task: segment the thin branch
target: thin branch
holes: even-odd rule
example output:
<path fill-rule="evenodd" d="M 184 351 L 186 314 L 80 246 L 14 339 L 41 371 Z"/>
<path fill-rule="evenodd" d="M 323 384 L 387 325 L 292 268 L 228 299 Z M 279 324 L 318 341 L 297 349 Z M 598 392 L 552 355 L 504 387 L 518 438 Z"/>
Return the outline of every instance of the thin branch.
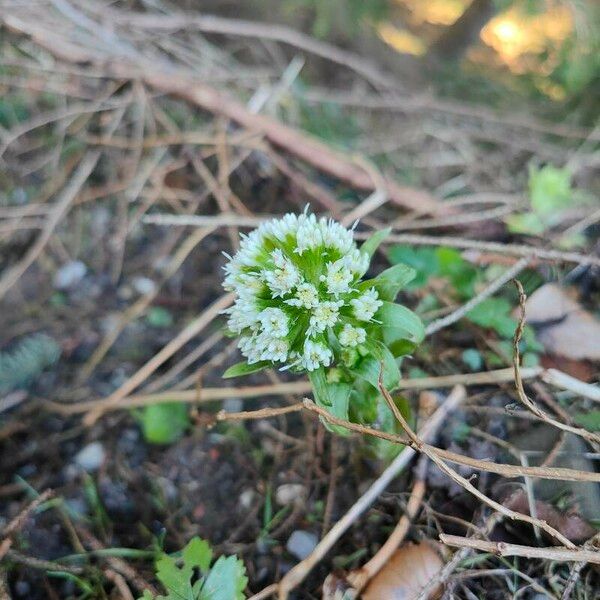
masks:
<path fill-rule="evenodd" d="M 494 294 L 509 281 L 515 277 L 522 271 L 530 265 L 531 257 L 524 257 L 518 261 L 484 289 L 455 311 L 446 316 L 430 323 L 426 328 L 426 335 L 430 335 L 456 322 L 466 315 L 469 311 Z"/>
<path fill-rule="evenodd" d="M 560 562 L 586 562 L 596 564 L 600 564 L 600 552 L 574 547 L 533 547 L 502 542 L 493 542 L 458 536 L 445 534 L 441 533 L 439 537 L 442 542 L 447 545 L 456 547 L 469 548 L 495 554 L 506 557 L 509 556 L 520 556 L 530 558 L 537 558 Z"/>

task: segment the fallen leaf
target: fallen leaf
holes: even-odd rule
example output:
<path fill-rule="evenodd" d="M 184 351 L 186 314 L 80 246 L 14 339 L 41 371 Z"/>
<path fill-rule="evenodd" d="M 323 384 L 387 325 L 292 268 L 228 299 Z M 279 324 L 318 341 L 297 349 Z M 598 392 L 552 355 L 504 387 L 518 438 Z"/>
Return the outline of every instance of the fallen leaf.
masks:
<path fill-rule="evenodd" d="M 422 588 L 432 580 L 441 570 L 444 564 L 431 542 L 422 542 L 418 544 L 407 544 L 396 551 L 381 570 L 374 576 L 362 596 L 363 600 L 410 600 L 417 597 Z M 434 597 L 442 590 L 439 584 L 429 597 Z"/>
<path fill-rule="evenodd" d="M 562 512 L 547 502 L 539 500 L 536 500 L 534 504 L 535 508 L 535 517 L 546 522 L 561 533 L 572 542 L 577 543 L 583 542 L 595 535 L 596 531 L 588 522 L 575 512 Z M 505 505 L 509 509 L 526 514 L 530 515 L 530 507 L 525 491 L 513 495 Z"/>
<path fill-rule="evenodd" d="M 548 353 L 575 360 L 587 359 L 592 360 L 600 360 L 600 322 L 594 315 L 583 309 L 579 303 L 569 295 L 565 289 L 555 284 L 546 284 L 534 292 L 526 303 L 526 311 L 528 322 L 537 327 L 537 338 Z"/>

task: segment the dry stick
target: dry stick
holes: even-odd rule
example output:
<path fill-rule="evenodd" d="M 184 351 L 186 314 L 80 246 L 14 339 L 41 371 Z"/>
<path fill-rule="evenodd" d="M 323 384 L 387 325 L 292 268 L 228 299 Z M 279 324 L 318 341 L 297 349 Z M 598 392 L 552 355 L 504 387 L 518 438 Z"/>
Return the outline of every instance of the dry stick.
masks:
<path fill-rule="evenodd" d="M 0 562 L 10 549 L 13 541 L 12 537 L 16 533 L 23 527 L 30 514 L 38 508 L 43 503 L 54 495 L 54 491 L 49 489 L 41 494 L 36 498 L 23 510 L 13 519 L 8 523 L 1 533 L 4 538 L 0 544 Z"/>
<path fill-rule="evenodd" d="M 600 386 L 583 382 L 576 378 L 553 368 L 549 368 L 541 373 L 541 379 L 548 384 L 566 390 L 571 391 L 579 395 L 600 403 Z M 521 369 L 522 377 L 523 374 Z"/>
<path fill-rule="evenodd" d="M 150 383 L 144 386 L 143 391 L 147 393 L 154 392 L 164 387 L 178 375 L 216 345 L 223 339 L 224 335 L 219 329 L 207 338 L 170 369 Z"/>
<path fill-rule="evenodd" d="M 426 335 L 430 335 L 435 332 L 456 322 L 464 316 L 472 309 L 486 299 L 490 297 L 509 281 L 515 277 L 523 270 L 528 267 L 531 261 L 531 257 L 523 257 L 510 268 L 483 290 L 455 311 L 444 317 L 430 323 L 425 330 Z"/>
<path fill-rule="evenodd" d="M 425 449 L 448 461 L 482 471 L 498 474 L 504 477 L 533 477 L 553 480 L 570 481 L 600 482 L 600 473 L 582 471 L 559 467 L 512 465 L 472 458 L 424 443 L 418 444 L 412 439 L 407 439 L 395 434 L 391 434 L 363 425 L 353 423 L 333 416 L 327 411 L 308 399 L 304 399 L 303 404 L 305 408 L 317 414 L 330 423 L 347 429 L 363 435 L 370 435 L 394 443 L 407 445 L 417 450 Z"/>
<path fill-rule="evenodd" d="M 103 402 L 94 407 L 83 419 L 84 425 L 89 426 L 95 423 L 105 411 L 107 406 L 114 406 L 143 382 L 161 365 L 185 344 L 203 330 L 218 314 L 233 302 L 233 294 L 226 294 L 218 299 L 206 309 L 204 313 L 194 320 L 161 350 L 146 363 Z"/>
<path fill-rule="evenodd" d="M 511 544 L 504 542 L 491 542 L 477 539 L 445 534 L 441 533 L 439 538 L 443 543 L 450 546 L 475 549 L 503 556 L 520 556 L 530 558 L 538 558 L 561 562 L 587 562 L 595 564 L 600 564 L 600 552 L 587 550 L 582 548 L 578 548 L 573 545 L 568 547 L 546 547 L 542 548 Z"/>
<path fill-rule="evenodd" d="M 570 549 L 576 546 L 557 530 L 544 521 L 532 517 L 512 510 L 493 500 L 476 488 L 472 483 L 446 464 L 434 450 L 420 439 L 411 428 L 385 387 L 381 379 L 382 375 L 382 370 L 380 374 L 379 388 L 387 403 L 402 428 L 417 448 L 426 455 L 448 476 L 455 482 L 487 505 L 513 520 L 519 520 L 541 528 Z"/>
<path fill-rule="evenodd" d="M 289 406 L 276 408 L 267 408 L 251 411 L 229 412 L 222 410 L 217 413 L 215 419 L 219 421 L 250 420 L 259 419 L 270 418 L 293 412 L 300 412 L 303 408 L 302 403 Z"/>
<path fill-rule="evenodd" d="M 582 569 L 588 564 L 584 561 L 582 561 L 572 565 L 570 574 L 564 588 L 561 600 L 568 600 L 571 596 L 572 591 L 578 579 Z M 597 533 L 584 544 L 584 548 L 588 548 L 593 547 L 596 542 L 600 540 L 600 533 Z"/>
<path fill-rule="evenodd" d="M 290 591 L 302 582 L 315 565 L 321 560 L 343 534 L 378 497 L 391 482 L 407 465 L 416 453 L 412 448 L 406 447 L 393 461 L 380 476 L 321 540 L 310 555 L 292 568 L 281 580 L 278 587 L 280 600 L 286 599 Z M 464 387 L 456 386 L 444 402 L 426 422 L 420 432 L 423 439 L 431 439 L 448 415 L 460 404 L 464 401 L 466 394 Z"/>
<path fill-rule="evenodd" d="M 5 294 L 11 288 L 39 256 L 50 239 L 56 227 L 68 210 L 75 197 L 98 162 L 100 155 L 99 151 L 88 152 L 77 168 L 71 179 L 62 192 L 48 217 L 43 229 L 33 245 L 29 249 L 21 261 L 5 272 L 0 280 L 0 300 Z"/>
<path fill-rule="evenodd" d="M 519 318 L 513 341 L 513 363 L 515 382 L 517 393 L 520 400 L 534 415 L 549 424 L 563 431 L 575 434 L 592 441 L 596 443 L 600 443 L 600 436 L 584 429 L 568 425 L 554 419 L 548 415 L 531 400 L 527 395 L 524 389 L 520 366 L 520 356 L 519 345 L 525 324 L 525 305 L 526 297 L 521 283 L 516 278 L 514 281 L 519 294 Z"/>
<path fill-rule="evenodd" d="M 411 524 L 416 516 L 424 497 L 426 489 L 426 477 L 428 458 L 422 455 L 416 468 L 416 479 L 410 496 L 405 511 L 392 533 L 374 556 L 362 567 L 350 573 L 347 579 L 359 593 L 375 575 L 379 572 L 402 542 L 409 530 Z"/>
<path fill-rule="evenodd" d="M 600 265 L 600 257 L 571 252 L 563 252 L 555 250 L 531 247 L 531 246 L 474 240 L 448 236 L 431 236 L 407 234 L 393 234 L 387 237 L 384 243 L 403 243 L 416 245 L 447 246 L 462 249 L 471 249 L 515 256 L 529 257 L 533 259 L 561 262 L 570 262 L 582 264 Z M 355 236 L 360 239 L 369 235 L 359 232 Z"/>
<path fill-rule="evenodd" d="M 140 298 L 123 312 L 115 326 L 107 333 L 102 341 L 82 368 L 79 377 L 79 381 L 84 381 L 88 378 L 110 349 L 128 324 L 144 312 L 157 295 L 159 290 L 174 274 L 192 251 L 203 239 L 213 232 L 215 228 L 207 228 L 194 231 L 181 245 L 167 266 L 160 282 L 155 289 Z"/>
<path fill-rule="evenodd" d="M 359 55 L 344 50 L 286 26 L 277 24 L 225 18 L 211 15 L 184 14 L 168 15 L 143 14 L 126 11 L 115 11 L 116 22 L 140 28 L 167 32 L 176 29 L 195 30 L 204 32 L 255 38 L 283 43 L 351 69 L 376 86 L 387 88 L 398 88 L 398 82 L 390 75 L 381 71 L 377 65 L 363 58 Z"/>
<path fill-rule="evenodd" d="M 457 237 L 441 236 L 430 236 L 407 234 L 392 234 L 384 240 L 383 244 L 394 243 L 404 243 L 417 245 L 446 246 L 462 249 L 471 249 L 520 257 L 527 257 L 532 261 L 538 261 L 561 262 L 596 265 L 600 266 L 600 257 L 571 252 L 564 252 L 552 249 L 536 248 L 531 246 L 474 240 Z M 236 225 L 242 227 L 256 227 L 264 221 L 273 217 L 273 215 L 267 215 L 248 217 L 233 214 L 212 216 L 204 215 L 180 215 L 159 214 L 146 216 L 144 222 L 165 225 L 186 226 L 184 225 L 203 226 L 213 225 L 220 226 Z M 355 232 L 355 237 L 360 240 L 368 238 L 371 232 Z"/>

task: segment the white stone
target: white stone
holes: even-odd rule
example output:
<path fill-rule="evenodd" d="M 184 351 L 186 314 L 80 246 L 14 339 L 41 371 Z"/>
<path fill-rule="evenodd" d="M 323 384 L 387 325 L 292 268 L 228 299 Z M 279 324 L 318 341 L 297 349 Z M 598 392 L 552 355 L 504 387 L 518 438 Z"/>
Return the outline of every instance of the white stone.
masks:
<path fill-rule="evenodd" d="M 58 269 L 54 276 L 53 282 L 55 289 L 62 290 L 66 290 L 72 288 L 83 279 L 87 272 L 87 267 L 82 261 L 70 261 Z"/>
<path fill-rule="evenodd" d="M 131 284 L 134 289 L 138 294 L 143 295 L 148 295 L 156 290 L 156 284 L 151 278 L 141 276 L 137 276 L 131 280 Z"/>
<path fill-rule="evenodd" d="M 275 501 L 281 506 L 285 506 L 304 501 L 306 497 L 306 489 L 303 484 L 287 483 L 288 484 L 283 484 L 278 487 L 275 493 Z"/>
<path fill-rule="evenodd" d="M 75 457 L 75 463 L 87 472 L 93 472 L 100 468 L 105 458 L 106 454 L 103 445 L 99 442 L 93 442 L 81 449 Z"/>
<path fill-rule="evenodd" d="M 310 532 L 302 530 L 296 530 L 291 535 L 286 545 L 287 551 L 295 557 L 301 560 L 305 559 L 315 548 L 318 542 L 318 537 L 314 534 Z"/>

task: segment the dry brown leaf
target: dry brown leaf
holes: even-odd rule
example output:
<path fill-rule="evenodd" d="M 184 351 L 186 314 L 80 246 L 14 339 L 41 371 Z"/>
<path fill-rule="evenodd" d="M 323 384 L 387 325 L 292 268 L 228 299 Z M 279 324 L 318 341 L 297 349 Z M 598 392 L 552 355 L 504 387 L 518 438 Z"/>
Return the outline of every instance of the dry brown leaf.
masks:
<path fill-rule="evenodd" d="M 420 590 L 434 578 L 440 571 L 444 564 L 432 543 L 424 541 L 418 544 L 407 544 L 396 551 L 382 569 L 372 579 L 362 596 L 363 600 L 410 600 L 418 596 Z M 441 589 L 441 584 L 432 594 L 437 595 Z"/>
<path fill-rule="evenodd" d="M 596 531 L 588 522 L 575 512 L 562 512 L 558 510 L 550 504 L 544 501 L 535 500 L 535 516 L 540 519 L 545 521 L 574 543 L 580 543 L 586 541 L 594 535 Z M 530 514 L 530 507 L 525 492 L 513 495 L 504 505 L 511 509 L 526 514 Z"/>
<path fill-rule="evenodd" d="M 529 322 L 539 326 L 538 339 L 548 353 L 561 356 L 575 360 L 600 360 L 600 321 L 592 314 L 583 309 L 577 301 L 570 297 L 566 290 L 555 284 L 546 284 L 534 292 L 528 300 L 526 306 L 527 317 Z"/>

